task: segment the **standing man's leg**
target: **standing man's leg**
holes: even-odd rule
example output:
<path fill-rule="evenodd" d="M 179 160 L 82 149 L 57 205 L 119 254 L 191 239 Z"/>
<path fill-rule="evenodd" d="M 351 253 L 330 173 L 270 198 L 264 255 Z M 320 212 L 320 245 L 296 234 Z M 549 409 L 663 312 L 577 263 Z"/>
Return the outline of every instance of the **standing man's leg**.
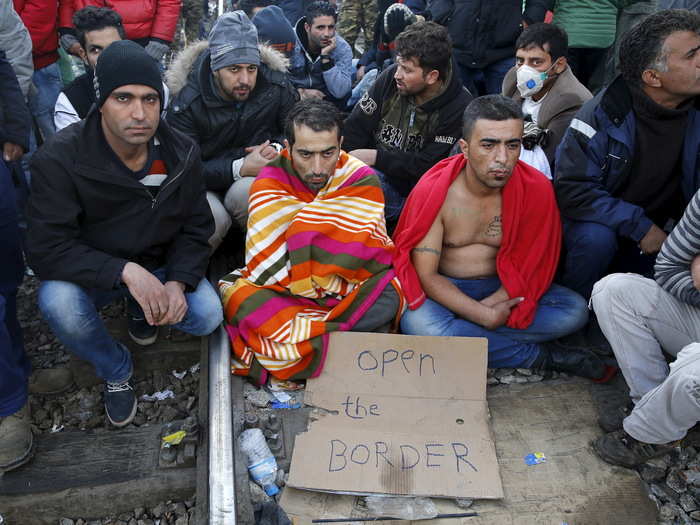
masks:
<path fill-rule="evenodd" d="M 0 247 L 0 327 L 0 473 L 17 467 L 30 459 L 33 441 L 30 424 L 28 401 L 28 379 L 30 371 L 29 361 L 24 351 L 21 331 L 16 312 L 16 293 L 23 276 L 23 263 L 17 217 L 15 192 L 7 165 L 0 158 Z"/>
<path fill-rule="evenodd" d="M 350 46 L 353 52 L 353 56 L 359 56 L 359 54 L 355 49 L 355 43 L 361 28 L 360 25 L 362 5 L 362 0 L 343 0 L 338 17 L 338 23 L 337 30 L 340 35 Z"/>
<path fill-rule="evenodd" d="M 55 129 L 53 115 L 56 101 L 63 87 L 60 75 L 60 71 L 57 61 L 39 70 L 36 70 L 33 75 L 33 80 L 37 92 L 30 96 L 29 101 L 29 107 L 45 141 L 55 133 Z"/>
<path fill-rule="evenodd" d="M 486 92 L 483 94 L 500 94 L 502 91 L 503 80 L 507 72 L 515 65 L 515 58 L 506 58 L 488 65 L 484 70 L 484 80 Z"/>

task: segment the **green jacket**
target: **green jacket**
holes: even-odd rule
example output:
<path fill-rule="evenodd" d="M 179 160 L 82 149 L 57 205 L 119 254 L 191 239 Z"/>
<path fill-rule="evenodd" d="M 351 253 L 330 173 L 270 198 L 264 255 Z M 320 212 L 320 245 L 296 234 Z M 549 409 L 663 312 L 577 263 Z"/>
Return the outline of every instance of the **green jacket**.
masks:
<path fill-rule="evenodd" d="M 563 28 L 568 34 L 570 48 L 606 48 L 612 45 L 615 38 L 618 10 L 640 1 L 641 0 L 556 0 L 553 11 L 554 13 L 553 22 Z"/>

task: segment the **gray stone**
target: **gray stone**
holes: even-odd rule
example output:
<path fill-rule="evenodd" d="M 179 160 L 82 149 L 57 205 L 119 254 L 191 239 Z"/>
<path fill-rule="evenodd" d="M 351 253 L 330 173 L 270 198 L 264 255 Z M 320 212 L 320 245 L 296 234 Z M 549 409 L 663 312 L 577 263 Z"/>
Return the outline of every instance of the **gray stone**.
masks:
<path fill-rule="evenodd" d="M 691 468 L 682 472 L 687 483 L 696 486 L 700 486 L 700 470 L 695 468 Z"/>
<path fill-rule="evenodd" d="M 696 510 L 689 513 L 689 517 L 694 520 L 700 521 L 700 510 Z"/>
<path fill-rule="evenodd" d="M 68 518 L 61 518 L 59 522 L 59 525 L 75 525 L 75 523 L 72 519 Z"/>
<path fill-rule="evenodd" d="M 253 482 L 249 480 L 249 485 L 251 500 L 253 507 L 264 503 L 271 500 L 271 499 L 264 491 L 260 486 Z"/>
<path fill-rule="evenodd" d="M 499 380 L 496 377 L 492 376 L 488 376 L 490 377 L 487 377 L 487 385 L 495 385 L 499 384 Z"/>
<path fill-rule="evenodd" d="M 516 369 L 510 368 L 499 368 L 501 369 L 496 369 L 494 376 L 498 378 L 499 379 L 506 376 L 512 375 L 515 370 Z"/>
<path fill-rule="evenodd" d="M 659 513 L 659 519 L 672 519 L 676 517 L 680 514 L 681 510 L 676 504 L 672 503 L 667 503 L 661 506 Z"/>
<path fill-rule="evenodd" d="M 544 378 L 544 376 L 539 374 L 533 374 L 527 377 L 528 382 L 538 382 L 543 380 Z"/>
<path fill-rule="evenodd" d="M 698 505 L 693 497 L 690 494 L 686 493 L 680 496 L 679 502 L 684 511 L 689 512 L 698 509 Z"/>
<path fill-rule="evenodd" d="M 504 384 L 515 384 L 526 383 L 528 382 L 528 378 L 523 376 L 512 375 L 508 375 L 500 378 L 500 382 Z"/>
<path fill-rule="evenodd" d="M 187 515 L 183 515 L 183 516 L 178 517 L 174 524 L 175 525 L 189 525 L 189 519 Z"/>
<path fill-rule="evenodd" d="M 526 368 L 517 368 L 516 370 L 520 375 L 527 376 L 531 376 L 533 373 L 532 369 Z"/>
<path fill-rule="evenodd" d="M 455 504 L 460 508 L 464 509 L 468 509 L 473 505 L 473 501 L 472 499 L 462 498 L 459 498 L 455 499 Z"/>
<path fill-rule="evenodd" d="M 651 465 L 647 463 L 641 466 L 639 470 L 640 475 L 642 479 L 649 482 L 663 480 L 666 474 L 666 469 Z"/>
<path fill-rule="evenodd" d="M 272 399 L 270 395 L 266 390 L 262 389 L 258 389 L 253 386 L 247 382 L 244 386 L 244 397 L 254 406 L 259 408 L 263 408 L 267 407 L 269 403 Z"/>
<path fill-rule="evenodd" d="M 672 468 L 669 473 L 666 479 L 666 485 L 677 493 L 680 494 L 686 492 L 687 488 L 687 483 L 683 474 L 676 468 Z"/>
<path fill-rule="evenodd" d="M 159 518 L 164 514 L 165 510 L 165 504 L 161 503 L 157 505 L 151 510 L 151 515 L 156 518 Z"/>

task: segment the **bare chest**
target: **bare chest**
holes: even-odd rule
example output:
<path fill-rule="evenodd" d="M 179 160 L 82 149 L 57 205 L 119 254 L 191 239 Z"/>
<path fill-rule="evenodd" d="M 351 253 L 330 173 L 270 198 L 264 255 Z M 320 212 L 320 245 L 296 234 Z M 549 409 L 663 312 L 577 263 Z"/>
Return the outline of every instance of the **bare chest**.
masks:
<path fill-rule="evenodd" d="M 497 248 L 501 246 L 502 234 L 501 202 L 500 198 L 471 202 L 463 199 L 459 202 L 446 202 L 447 207 L 443 207 L 443 221 L 445 228 L 443 243 L 447 248 L 458 248 L 475 244 L 481 244 Z"/>

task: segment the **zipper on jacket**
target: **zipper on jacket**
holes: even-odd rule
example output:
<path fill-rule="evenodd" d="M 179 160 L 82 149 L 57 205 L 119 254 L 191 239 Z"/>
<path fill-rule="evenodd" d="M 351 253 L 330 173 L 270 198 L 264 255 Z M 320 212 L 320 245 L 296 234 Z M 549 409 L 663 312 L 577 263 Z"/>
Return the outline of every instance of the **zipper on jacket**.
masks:
<path fill-rule="evenodd" d="M 192 152 L 192 148 L 190 148 L 185 159 L 183 163 L 183 168 L 171 179 L 164 185 L 159 189 L 158 194 L 154 197 L 152 197 L 152 204 L 151 208 L 154 209 L 157 203 L 157 198 L 161 193 L 164 189 L 180 177 L 184 172 L 187 165 Z"/>

